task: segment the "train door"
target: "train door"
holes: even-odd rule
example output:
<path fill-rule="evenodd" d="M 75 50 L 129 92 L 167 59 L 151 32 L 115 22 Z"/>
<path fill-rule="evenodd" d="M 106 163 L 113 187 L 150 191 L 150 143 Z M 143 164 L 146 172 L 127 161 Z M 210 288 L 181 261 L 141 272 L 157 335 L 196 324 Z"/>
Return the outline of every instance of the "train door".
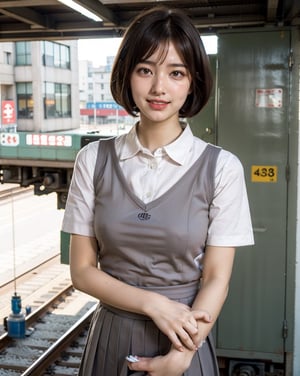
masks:
<path fill-rule="evenodd" d="M 209 143 L 216 144 L 216 128 L 217 124 L 216 119 L 216 101 L 215 88 L 217 84 L 216 69 L 217 59 L 217 55 L 211 55 L 209 56 L 211 68 L 215 83 L 213 92 L 207 104 L 198 115 L 193 118 L 189 119 L 189 124 L 192 130 L 194 135 L 200 138 Z"/>
<path fill-rule="evenodd" d="M 216 343 L 219 355 L 236 358 L 261 359 L 280 363 L 284 363 L 285 337 L 286 248 L 287 211 L 287 185 L 289 110 L 289 75 L 290 33 L 286 31 L 223 33 L 219 35 L 218 50 L 217 124 L 216 129 L 217 144 L 237 155 L 244 166 L 255 237 L 255 246 L 238 249 L 230 290 L 230 294 L 219 319 L 216 330 Z M 230 375 L 240 374 L 232 370 Z"/>

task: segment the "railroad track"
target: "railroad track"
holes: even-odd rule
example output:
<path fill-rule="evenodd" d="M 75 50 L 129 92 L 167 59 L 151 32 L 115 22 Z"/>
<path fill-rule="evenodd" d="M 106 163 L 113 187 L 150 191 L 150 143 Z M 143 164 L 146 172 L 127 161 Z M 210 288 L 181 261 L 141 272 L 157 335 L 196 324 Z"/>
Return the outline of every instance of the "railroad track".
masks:
<path fill-rule="evenodd" d="M 64 375 L 75 375 L 78 369 L 85 342 L 89 321 L 94 310 L 95 300 L 90 297 L 75 290 L 72 285 L 69 273 L 69 266 L 60 264 L 60 257 L 59 252 L 35 266 L 36 261 L 32 260 L 32 267 L 29 271 L 25 271 L 12 280 L 8 278 L 3 280 L 0 285 L 0 376 L 12 376 L 31 375 L 35 376 Z M 27 306 L 33 311 L 26 316 L 26 338 L 14 339 L 10 338 L 2 325 L 4 318 L 12 312 L 11 301 L 15 291 L 22 299 L 23 307 Z M 32 193 L 32 188 L 24 188 L 7 185 L 8 189 L 0 189 L 0 196 L 1 204 L 9 200 L 22 198 Z M 29 261 L 31 256 L 28 254 Z"/>
<path fill-rule="evenodd" d="M 24 372 L 23 371 L 22 376 L 61 375 L 75 375 L 79 369 L 80 359 L 82 354 L 88 327 L 96 307 L 95 303 L 84 316 L 83 316 L 71 327 L 42 355 Z"/>
<path fill-rule="evenodd" d="M 26 322 L 26 326 L 27 328 L 34 323 L 38 321 L 38 319 L 53 309 L 58 302 L 64 299 L 67 294 L 70 294 L 73 287 L 71 283 L 70 283 L 62 289 L 57 293 L 56 293 L 47 300 L 39 307 L 33 312 L 27 316 L 25 322 Z M 12 343 L 13 343 L 13 339 L 10 338 L 7 333 L 4 333 L 4 334 L 0 336 L 0 351 L 1 351 L 6 347 Z M 0 363 L 1 365 L 1 360 Z"/>
<path fill-rule="evenodd" d="M 53 286 L 53 289 L 58 291 L 35 311 L 26 317 L 26 334 L 25 338 L 19 339 L 11 339 L 6 332 L 0 338 L 0 375 L 14 376 L 71 375 L 75 375 L 78 369 L 84 345 L 84 341 L 83 337 L 87 332 L 87 328 L 96 305 L 96 302 L 86 295 L 74 290 L 71 283 L 64 287 Z"/>
<path fill-rule="evenodd" d="M 0 376 L 9 376 L 34 375 L 38 376 L 69 375 L 76 375 L 84 345 L 89 321 L 96 301 L 85 294 L 81 293 L 73 288 L 69 273 L 69 265 L 61 265 L 59 255 L 37 266 L 17 279 L 0 287 Z M 21 339 L 13 339 L 9 337 L 1 325 L 5 317 L 11 313 L 11 300 L 15 286 L 17 286 L 17 293 L 22 299 L 22 306 L 31 307 L 31 313 L 26 316 L 26 337 Z"/>

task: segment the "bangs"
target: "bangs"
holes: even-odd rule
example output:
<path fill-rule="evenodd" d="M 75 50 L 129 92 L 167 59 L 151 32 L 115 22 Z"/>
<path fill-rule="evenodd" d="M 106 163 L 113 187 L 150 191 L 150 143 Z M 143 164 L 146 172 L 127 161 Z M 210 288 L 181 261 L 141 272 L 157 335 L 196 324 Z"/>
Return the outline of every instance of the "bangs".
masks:
<path fill-rule="evenodd" d="M 161 64 L 165 61 L 169 50 L 170 43 L 173 43 L 174 46 L 183 63 L 187 65 L 187 62 L 190 61 L 190 52 L 189 54 L 190 49 L 188 48 L 186 40 L 179 35 L 174 36 L 166 38 L 159 40 L 158 38 L 153 39 L 146 41 L 141 41 L 143 47 L 140 51 L 140 53 L 136 55 L 137 60 L 136 60 L 135 64 L 142 62 L 149 59 L 152 55 L 158 52 L 158 63 Z"/>
<path fill-rule="evenodd" d="M 123 51 L 127 56 L 128 52 L 131 57 L 129 72 L 131 74 L 137 64 L 146 60 L 155 53 L 158 52 L 159 58 L 159 63 L 163 63 L 168 53 L 170 43 L 174 44 L 176 50 L 184 64 L 189 66 L 193 60 L 193 53 L 190 52 L 194 50 L 193 44 L 193 39 L 185 29 L 184 24 L 177 16 L 176 13 L 164 12 L 163 20 L 161 19 L 161 15 L 157 14 L 155 18 L 149 17 L 145 23 L 137 22 L 129 34 L 125 34 L 126 42 L 123 44 L 128 45 L 128 38 L 132 38 L 134 36 L 135 43 L 130 45 L 130 51 Z"/>
<path fill-rule="evenodd" d="M 168 40 L 166 40 L 162 42 L 158 42 L 156 46 L 155 46 L 152 44 L 151 46 L 141 59 L 140 62 L 142 62 L 149 59 L 152 55 L 158 51 L 158 63 L 161 64 L 164 62 L 168 53 L 170 41 Z"/>
<path fill-rule="evenodd" d="M 139 63 L 149 59 L 154 53 L 159 52 L 159 63 L 163 63 L 168 53 L 170 41 L 168 36 L 160 32 L 159 35 L 157 35 L 151 31 L 147 32 L 142 36 L 138 42 L 141 47 L 136 55 L 135 65 Z"/>

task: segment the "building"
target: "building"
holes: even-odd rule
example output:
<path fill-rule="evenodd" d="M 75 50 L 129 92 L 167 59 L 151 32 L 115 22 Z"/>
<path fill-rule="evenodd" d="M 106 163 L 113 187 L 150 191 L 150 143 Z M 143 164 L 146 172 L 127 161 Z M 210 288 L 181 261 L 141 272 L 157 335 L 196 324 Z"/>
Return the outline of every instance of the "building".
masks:
<path fill-rule="evenodd" d="M 109 55 L 106 59 L 106 65 L 97 67 L 94 67 L 91 61 L 84 60 L 79 62 L 79 79 L 80 101 L 80 115 L 81 124 L 86 124 L 95 126 L 109 124 L 118 124 L 122 126 L 125 124 L 132 124 L 133 120 L 124 109 L 115 103 L 110 90 L 110 81 L 111 73 L 114 57 Z"/>
<path fill-rule="evenodd" d="M 61 42 L 49 41 L 22 41 L 11 43 L 0 43 L 0 100 L 2 104 L 9 100 L 13 105 L 16 113 L 15 124 L 6 125 L 2 112 L 1 123 L 1 130 L 9 130 L 13 127 L 20 131 L 44 132 L 55 131 L 60 131 L 79 128 L 80 124 L 79 105 L 78 70 L 77 41 L 65 41 Z"/>

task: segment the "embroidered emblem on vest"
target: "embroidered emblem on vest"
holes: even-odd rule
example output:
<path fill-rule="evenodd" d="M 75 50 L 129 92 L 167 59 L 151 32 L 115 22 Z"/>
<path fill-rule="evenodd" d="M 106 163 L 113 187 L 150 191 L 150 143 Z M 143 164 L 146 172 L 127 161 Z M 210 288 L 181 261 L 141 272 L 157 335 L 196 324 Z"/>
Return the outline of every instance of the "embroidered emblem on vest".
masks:
<path fill-rule="evenodd" d="M 143 212 L 138 214 L 138 219 L 141 220 L 149 220 L 151 217 L 151 215 L 146 212 Z"/>

